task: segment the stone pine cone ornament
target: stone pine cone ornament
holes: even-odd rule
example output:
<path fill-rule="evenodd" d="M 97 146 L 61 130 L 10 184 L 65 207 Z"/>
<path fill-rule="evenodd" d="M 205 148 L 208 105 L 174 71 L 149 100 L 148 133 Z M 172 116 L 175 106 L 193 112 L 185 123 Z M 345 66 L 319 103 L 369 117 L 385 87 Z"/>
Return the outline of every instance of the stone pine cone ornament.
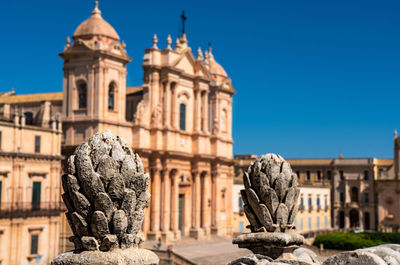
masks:
<path fill-rule="evenodd" d="M 107 251 L 117 248 L 129 248 L 141 243 L 143 239 L 138 233 L 141 227 L 145 213 L 144 209 L 150 199 L 150 195 L 147 191 L 149 183 L 149 175 L 144 173 L 142 162 L 139 156 L 133 152 L 129 145 L 106 129 L 103 133 L 97 133 L 88 140 L 77 147 L 73 155 L 68 158 L 68 173 L 62 176 L 63 188 L 65 192 L 62 196 L 68 210 L 66 216 L 74 236 L 69 239 L 74 243 L 76 250 L 98 250 Z"/>
<path fill-rule="evenodd" d="M 297 180 L 297 175 L 293 173 L 290 166 L 280 155 L 272 154 L 267 154 L 262 156 L 249 166 L 243 177 L 245 189 L 240 191 L 244 202 L 244 211 L 250 223 L 250 228 L 252 232 L 283 232 L 293 229 L 293 222 L 298 210 L 298 200 L 299 192 Z"/>

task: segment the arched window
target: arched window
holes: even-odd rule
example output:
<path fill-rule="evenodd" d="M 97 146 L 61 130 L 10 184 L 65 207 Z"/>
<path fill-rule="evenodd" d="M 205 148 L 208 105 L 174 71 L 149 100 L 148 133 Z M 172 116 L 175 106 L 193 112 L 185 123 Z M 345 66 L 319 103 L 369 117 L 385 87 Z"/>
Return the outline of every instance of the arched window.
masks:
<path fill-rule="evenodd" d="M 26 112 L 24 113 L 25 119 L 25 124 L 28 125 L 33 125 L 33 113 L 31 112 Z"/>
<path fill-rule="evenodd" d="M 186 105 L 182 103 L 180 105 L 180 130 L 181 130 L 185 131 L 186 129 Z"/>
<path fill-rule="evenodd" d="M 109 86 L 108 95 L 108 110 L 114 110 L 115 104 L 115 90 L 116 84 L 113 82 L 111 82 Z"/>
<path fill-rule="evenodd" d="M 83 82 L 78 85 L 78 105 L 79 109 L 85 109 L 87 106 L 87 88 L 86 83 Z"/>

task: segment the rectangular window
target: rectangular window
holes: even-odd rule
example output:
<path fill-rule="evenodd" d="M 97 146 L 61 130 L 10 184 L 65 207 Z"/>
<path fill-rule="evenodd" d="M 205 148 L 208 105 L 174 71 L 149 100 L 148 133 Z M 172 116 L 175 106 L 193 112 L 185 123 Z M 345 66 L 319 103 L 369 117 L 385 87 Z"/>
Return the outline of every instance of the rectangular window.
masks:
<path fill-rule="evenodd" d="M 308 181 L 310 181 L 311 177 L 310 171 L 306 171 L 307 182 Z"/>
<path fill-rule="evenodd" d="M 328 219 L 326 215 L 324 218 L 324 227 L 327 228 L 328 226 Z"/>
<path fill-rule="evenodd" d="M 344 192 L 340 192 L 340 202 L 342 202 L 342 204 L 345 200 L 344 196 Z"/>
<path fill-rule="evenodd" d="M 303 228 L 303 218 L 300 218 L 300 229 L 302 232 Z"/>
<path fill-rule="evenodd" d="M 296 171 L 296 174 L 299 180 L 300 177 L 300 171 Z"/>
<path fill-rule="evenodd" d="M 41 140 L 41 136 L 35 136 L 35 153 L 40 153 L 40 146 Z"/>
<path fill-rule="evenodd" d="M 369 171 L 364 171 L 364 180 L 369 180 Z"/>
<path fill-rule="evenodd" d="M 304 199 L 305 198 L 301 197 L 301 203 L 300 204 L 303 209 L 304 207 Z"/>
<path fill-rule="evenodd" d="M 341 169 L 340 174 L 340 179 L 343 180 L 344 178 L 344 173 Z"/>
<path fill-rule="evenodd" d="M 369 203 L 369 195 L 366 191 L 364 194 L 363 192 L 363 198 L 364 196 L 363 200 L 365 203 Z"/>
<path fill-rule="evenodd" d="M 40 209 L 41 191 L 41 182 L 33 182 L 32 199 L 32 210 L 36 210 Z"/>
<path fill-rule="evenodd" d="M 317 217 L 317 229 L 321 228 L 320 227 L 320 217 Z"/>
<path fill-rule="evenodd" d="M 294 230 L 297 231 L 297 220 L 295 217 L 293 222 L 294 228 Z"/>
<path fill-rule="evenodd" d="M 320 199 L 321 198 L 317 197 L 317 205 L 319 208 L 320 204 Z"/>
<path fill-rule="evenodd" d="M 317 171 L 317 180 L 320 181 L 321 179 L 321 171 Z"/>
<path fill-rule="evenodd" d="M 31 243 L 30 252 L 31 256 L 33 254 L 38 254 L 38 242 L 39 236 L 38 234 L 35 234 L 31 235 Z"/>
<path fill-rule="evenodd" d="M 312 229 L 312 219 L 310 216 L 308 219 L 308 224 L 310 225 L 308 225 L 310 232 Z"/>
<path fill-rule="evenodd" d="M 308 199 L 308 204 L 310 210 L 312 207 L 312 199 L 310 196 Z"/>
<path fill-rule="evenodd" d="M 239 232 L 244 233 L 244 222 L 242 221 L 240 221 L 239 226 Z"/>
<path fill-rule="evenodd" d="M 180 130 L 185 131 L 186 129 L 186 105 L 182 103 L 181 105 L 180 103 Z"/>
<path fill-rule="evenodd" d="M 332 174 L 330 170 L 328 171 L 327 172 L 327 179 L 330 180 L 331 180 L 331 174 Z"/>
<path fill-rule="evenodd" d="M 239 199 L 239 211 L 243 211 L 243 200 L 240 196 Z"/>

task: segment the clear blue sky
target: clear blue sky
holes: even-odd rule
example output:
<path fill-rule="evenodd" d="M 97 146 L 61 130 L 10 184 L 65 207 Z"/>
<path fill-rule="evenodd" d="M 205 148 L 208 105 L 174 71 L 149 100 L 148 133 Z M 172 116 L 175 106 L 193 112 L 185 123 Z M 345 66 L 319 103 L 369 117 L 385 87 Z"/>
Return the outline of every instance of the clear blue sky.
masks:
<path fill-rule="evenodd" d="M 223 65 L 232 79 L 237 93 L 234 97 L 233 132 L 235 154 L 276 152 L 288 158 L 303 157 L 335 157 L 342 153 L 346 157 L 392 157 L 392 145 L 393 130 L 400 127 L 399 103 L 400 95 L 400 1 L 299 0 L 261 1 L 248 0 L 212 1 L 137 1 L 99 0 L 104 19 L 113 25 L 126 44 L 128 53 L 133 59 L 128 68 L 128 85 L 140 85 L 142 77 L 141 64 L 145 48 L 150 47 L 153 34 L 158 33 L 159 47 L 164 48 L 166 36 L 170 33 L 176 39 L 181 9 L 185 10 L 188 17 L 187 30 L 189 44 L 195 52 L 199 46 L 205 48 L 211 41 L 215 58 Z M 14 87 L 19 94 L 62 90 L 62 60 L 57 55 L 63 48 L 67 35 L 71 36 L 78 25 L 89 16 L 93 6 L 93 0 L 44 1 L 20 0 L 1 0 L 0 16 L 1 34 L 0 91 L 6 91 Z"/>

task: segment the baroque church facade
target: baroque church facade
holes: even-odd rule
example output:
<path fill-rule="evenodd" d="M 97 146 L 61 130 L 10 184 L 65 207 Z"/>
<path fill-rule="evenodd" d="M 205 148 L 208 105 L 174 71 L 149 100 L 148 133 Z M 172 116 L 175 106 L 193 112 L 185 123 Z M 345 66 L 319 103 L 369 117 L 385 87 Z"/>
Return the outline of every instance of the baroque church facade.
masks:
<path fill-rule="evenodd" d="M 211 234 L 230 234 L 231 224 L 231 209 L 229 201 L 233 177 L 232 142 L 232 96 L 234 92 L 231 82 L 223 68 L 214 59 L 210 49 L 204 57 L 200 49 L 196 58 L 192 53 L 185 35 L 180 36 L 172 49 L 172 41 L 169 36 L 166 49 L 159 49 L 157 37 L 153 37 L 153 47 L 146 49 L 143 61 L 143 86 L 131 88 L 126 86 L 126 66 L 131 60 L 126 53 L 124 45 L 113 27 L 104 20 L 96 4 L 90 18 L 82 23 L 74 32 L 72 44 L 67 43 L 64 52 L 59 55 L 64 59 L 63 120 L 64 141 L 63 152 L 66 156 L 79 144 L 97 131 L 109 129 L 124 138 L 141 157 L 151 177 L 151 198 L 150 208 L 146 215 L 143 229 L 150 238 L 156 239 L 160 237 L 166 241 L 179 239 L 182 234 L 199 238 Z"/>
<path fill-rule="evenodd" d="M 143 225 L 143 231 L 149 240 L 161 238 L 165 242 L 178 240 L 183 236 L 190 236 L 196 238 L 205 238 L 212 234 L 227 235 L 232 231 L 232 193 L 234 162 L 232 155 L 232 97 L 235 91 L 226 72 L 215 60 L 211 49 L 204 53 L 199 49 L 194 56 L 184 33 L 173 44 L 170 36 L 167 37 L 165 48 L 161 49 L 155 34 L 152 47 L 145 49 L 143 60 L 143 85 L 136 87 L 126 87 L 127 65 L 131 60 L 125 49 L 125 44 L 111 25 L 103 19 L 96 0 L 95 8 L 88 19 L 82 22 L 74 32 L 72 41 L 68 38 L 63 52 L 58 55 L 64 60 L 63 73 L 63 92 L 35 94 L 30 96 L 11 93 L 0 95 L 0 105 L 10 109 L 10 117 L 17 108 L 24 108 L 34 122 L 43 111 L 41 106 L 48 106 L 45 113 L 50 117 L 61 116 L 63 136 L 61 142 L 62 155 L 66 157 L 74 151 L 75 147 L 98 131 L 109 129 L 130 144 L 135 152 L 139 154 L 151 179 L 150 189 L 151 197 Z M 63 226 L 65 238 L 69 235 Z"/>

